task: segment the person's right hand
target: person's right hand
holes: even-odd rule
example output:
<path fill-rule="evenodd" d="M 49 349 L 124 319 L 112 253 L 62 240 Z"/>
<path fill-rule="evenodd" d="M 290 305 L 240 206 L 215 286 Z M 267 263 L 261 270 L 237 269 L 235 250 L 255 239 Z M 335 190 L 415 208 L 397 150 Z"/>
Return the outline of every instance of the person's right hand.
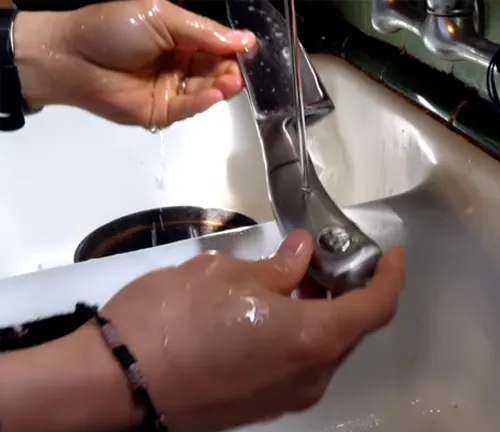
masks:
<path fill-rule="evenodd" d="M 350 292 L 334 300 L 308 299 L 291 299 L 290 295 L 302 281 L 311 258 L 312 244 L 310 236 L 303 231 L 296 231 L 288 237 L 273 258 L 256 262 L 249 262 L 222 255 L 206 255 L 195 258 L 180 266 L 151 273 L 132 283 L 115 296 L 101 313 L 113 321 L 121 337 L 138 359 L 157 409 L 165 416 L 168 425 L 175 431 L 214 431 L 275 417 L 287 412 L 306 409 L 320 400 L 334 372 L 345 357 L 365 336 L 389 322 L 395 313 L 399 295 L 404 285 L 404 267 L 402 251 L 398 249 L 390 251 L 382 258 L 372 282 L 368 287 Z"/>

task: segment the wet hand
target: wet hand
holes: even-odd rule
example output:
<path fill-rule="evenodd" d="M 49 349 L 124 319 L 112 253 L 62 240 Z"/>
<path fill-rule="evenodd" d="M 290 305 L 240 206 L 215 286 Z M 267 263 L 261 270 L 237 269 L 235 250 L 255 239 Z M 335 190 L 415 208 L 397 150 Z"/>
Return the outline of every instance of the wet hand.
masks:
<path fill-rule="evenodd" d="M 312 240 L 306 232 L 298 231 L 290 235 L 273 258 L 257 262 L 248 262 L 222 255 L 206 255 L 195 258 L 178 267 L 154 272 L 132 283 L 117 295 L 103 310 L 103 314 L 112 319 L 125 341 L 136 355 L 148 381 L 153 399 L 174 430 L 213 431 L 275 417 L 287 412 L 306 409 L 320 400 L 333 374 L 341 362 L 365 336 L 389 322 L 395 313 L 398 299 L 404 283 L 404 268 L 402 251 L 398 249 L 388 252 L 382 259 L 370 286 L 354 291 L 334 300 L 312 299 L 292 299 L 290 295 L 304 278 L 312 254 Z"/>
<path fill-rule="evenodd" d="M 215 22 L 189 12 L 165 0 L 128 0 L 89 6 L 75 11 L 64 13 L 21 13 L 16 20 L 15 33 L 16 56 L 25 95 L 34 106 L 52 103 L 75 105 L 119 123 L 141 125 L 148 128 L 165 126 L 204 111 L 218 102 L 236 95 L 242 90 L 243 82 L 234 54 L 252 47 L 256 41 L 253 34 L 246 32 L 235 32 Z"/>

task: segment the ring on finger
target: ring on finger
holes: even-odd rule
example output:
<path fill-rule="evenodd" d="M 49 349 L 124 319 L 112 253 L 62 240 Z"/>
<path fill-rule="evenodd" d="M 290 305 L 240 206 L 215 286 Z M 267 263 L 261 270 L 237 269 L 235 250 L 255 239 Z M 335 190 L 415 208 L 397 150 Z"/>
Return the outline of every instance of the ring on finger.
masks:
<path fill-rule="evenodd" d="M 180 81 L 179 86 L 178 94 L 182 94 L 181 95 L 186 93 L 187 82 L 187 78 L 184 78 Z"/>

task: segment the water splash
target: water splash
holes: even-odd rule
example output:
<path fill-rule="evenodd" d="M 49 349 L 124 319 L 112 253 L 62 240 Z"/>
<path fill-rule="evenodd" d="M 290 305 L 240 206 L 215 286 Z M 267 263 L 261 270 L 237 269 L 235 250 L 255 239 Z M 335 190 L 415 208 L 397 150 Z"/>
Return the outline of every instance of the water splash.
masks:
<path fill-rule="evenodd" d="M 370 431 L 378 428 L 380 421 L 374 414 L 370 414 L 367 418 L 361 419 L 357 419 L 349 420 L 345 422 L 336 424 L 332 429 L 332 431 L 339 432 L 361 432 Z"/>
<path fill-rule="evenodd" d="M 159 210 L 159 218 L 160 226 L 162 231 L 166 231 L 165 230 L 163 219 L 163 210 L 161 207 Z"/>
<path fill-rule="evenodd" d="M 157 236 L 156 225 L 157 224 L 153 223 L 153 227 L 151 231 L 151 239 L 152 247 L 156 247 L 158 245 Z"/>
<path fill-rule="evenodd" d="M 195 238 L 199 237 L 199 233 L 196 227 L 194 226 L 189 226 L 188 230 L 189 234 L 189 238 Z"/>

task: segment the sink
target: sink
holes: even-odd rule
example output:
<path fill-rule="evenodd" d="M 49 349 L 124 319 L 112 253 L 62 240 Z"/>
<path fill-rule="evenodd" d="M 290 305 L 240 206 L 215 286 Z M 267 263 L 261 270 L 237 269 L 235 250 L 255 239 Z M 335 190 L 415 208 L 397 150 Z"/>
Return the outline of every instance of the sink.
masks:
<path fill-rule="evenodd" d="M 397 317 L 390 326 L 368 338 L 337 373 L 322 401 L 313 409 L 298 415 L 289 415 L 268 424 L 242 428 L 246 432 L 365 432 L 370 430 L 415 432 L 430 431 L 448 432 L 493 431 L 498 429 L 500 370 L 500 339 L 498 306 L 500 302 L 500 194 L 500 164 L 417 108 L 340 60 L 321 55 L 314 57 L 314 63 L 337 107 L 336 113 L 329 119 L 331 126 L 310 133 L 313 158 L 322 169 L 323 181 L 331 195 L 344 205 L 351 205 L 352 217 L 363 223 L 363 217 L 383 213 L 403 223 L 400 241 L 405 244 L 407 261 L 407 282 Z"/>
<path fill-rule="evenodd" d="M 272 220 L 272 216 L 267 197 L 263 163 L 257 136 L 245 96 L 241 95 L 228 103 L 220 103 L 204 114 L 174 125 L 160 134 L 153 134 L 140 128 L 119 126 L 77 109 L 64 107 L 50 107 L 28 119 L 26 127 L 17 133 L 2 136 L 0 147 L 0 195 L 4 199 L 0 216 L 0 234 L 4 247 L 0 248 L 0 278 L 22 274 L 72 263 L 74 251 L 81 240 L 94 229 L 116 218 L 145 209 L 167 206 L 188 205 L 236 209 L 260 222 Z"/>
<path fill-rule="evenodd" d="M 156 135 L 138 128 L 119 126 L 74 108 L 50 107 L 29 119 L 25 128 L 15 134 L 3 134 L 0 149 L 0 195 L 4 199 L 0 217 L 0 234 L 4 247 L 0 248 L 0 278 L 22 274 L 71 263 L 76 246 L 91 231 L 111 220 L 137 211 L 164 206 L 187 205 L 227 208 L 247 215 L 262 223 L 273 219 L 268 200 L 260 145 L 245 94 L 226 102 L 222 102 L 203 114 L 177 124 Z M 311 129 L 309 136 L 309 148 L 321 178 L 330 194 L 342 205 L 351 205 L 401 193 L 419 184 L 432 160 L 432 155 L 420 133 L 406 120 L 391 109 L 377 107 L 377 90 L 364 104 L 344 103 L 356 89 L 356 80 L 339 80 L 336 69 L 350 67 L 333 57 L 318 55 L 313 60 L 337 106 L 336 112 Z"/>
<path fill-rule="evenodd" d="M 336 106 L 334 113 L 309 131 L 309 151 L 328 193 L 382 243 L 404 242 L 406 248 L 408 279 L 397 317 L 391 325 L 366 340 L 339 371 L 321 403 L 305 413 L 242 429 L 247 432 L 365 432 L 372 429 L 387 432 L 446 432 L 495 431 L 498 427 L 500 372 L 500 219 L 500 164 L 407 101 L 372 80 L 340 58 L 316 54 L 311 58 Z M 5 201 L 0 216 L 0 232 L 4 247 L 0 252 L 1 278 L 71 263 L 74 247 L 89 231 L 116 217 L 147 208 L 185 204 L 231 208 L 264 223 L 272 220 L 264 179 L 264 170 L 259 144 L 244 94 L 197 117 L 172 126 L 163 133 L 165 157 L 162 169 L 160 136 L 134 128 L 117 126 L 74 109 L 53 107 L 29 120 L 27 128 L 14 135 L 3 135 L 0 147 L 0 193 Z M 119 271 L 101 283 L 67 284 L 56 276 L 76 272 L 82 277 L 94 278 L 92 270 L 109 263 L 141 261 L 127 255 L 0 280 L 0 305 L 27 305 L 23 313 L 28 317 L 29 301 L 37 296 L 49 307 L 72 304 L 75 298 L 103 303 L 126 281 Z M 260 225 L 237 238 L 239 256 L 256 259 L 278 246 L 279 235 L 272 223 Z M 157 257 L 141 264 L 143 270 L 179 262 L 180 255 L 171 251 L 160 259 L 160 247 L 137 252 L 135 257 Z M 204 250 L 197 247 L 207 239 L 180 243 L 185 259 Z M 209 247 L 216 248 L 231 234 L 221 234 Z M 367 222 L 379 218 L 376 229 Z M 36 288 L 44 281 L 43 295 Z M 392 229 L 399 223 L 404 229 Z"/>
<path fill-rule="evenodd" d="M 308 135 L 309 150 L 323 185 L 338 204 L 345 206 L 357 204 L 397 195 L 410 190 L 423 182 L 431 166 L 437 162 L 424 136 L 403 116 L 382 100 L 387 90 L 375 86 L 360 92 L 358 79 L 367 79 L 342 60 L 325 55 L 312 55 L 313 63 L 336 107 L 335 113 L 309 128 Z M 348 75 L 355 73 L 356 79 L 346 79 Z M 349 101 L 355 96 L 357 103 Z"/>

